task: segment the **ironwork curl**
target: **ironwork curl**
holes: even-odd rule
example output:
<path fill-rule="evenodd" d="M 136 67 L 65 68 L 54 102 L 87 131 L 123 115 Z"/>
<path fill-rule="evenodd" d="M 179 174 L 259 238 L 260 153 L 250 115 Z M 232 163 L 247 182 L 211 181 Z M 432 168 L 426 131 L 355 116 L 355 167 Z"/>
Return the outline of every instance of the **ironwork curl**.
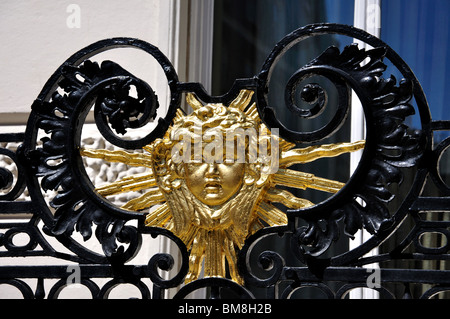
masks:
<path fill-rule="evenodd" d="M 0 196 L 0 200 L 4 200 L 9 201 L 17 199 L 23 192 L 26 186 L 23 168 L 20 163 L 18 159 L 16 154 L 12 151 L 7 149 L 0 149 L 0 155 L 7 156 L 11 160 L 12 160 L 17 168 L 17 177 L 14 182 L 14 174 L 9 170 L 0 166 L 0 189 L 6 193 L 1 195 Z"/>
<path fill-rule="evenodd" d="M 388 190 L 388 185 L 401 183 L 403 174 L 399 168 L 416 166 L 421 159 L 424 149 L 429 148 L 430 131 L 410 131 L 404 123 L 405 119 L 414 113 L 414 109 L 408 102 L 414 96 L 418 104 L 422 122 L 425 128 L 430 119 L 423 92 L 417 80 L 404 62 L 382 41 L 360 30 L 345 26 L 321 24 L 309 26 L 299 29 L 288 35 L 278 43 L 267 59 L 258 78 L 258 111 L 269 127 L 276 127 L 280 129 L 280 135 L 288 140 L 298 142 L 316 142 L 334 133 L 340 126 L 346 115 L 349 101 L 348 92 L 350 88 L 355 91 L 361 101 L 366 119 L 367 127 L 366 143 L 361 163 L 349 181 L 337 196 L 312 207 L 295 211 L 288 211 L 288 215 L 295 216 L 307 221 L 309 225 L 298 228 L 295 236 L 304 247 L 311 245 L 312 249 L 304 250 L 306 254 L 316 257 L 324 253 L 339 236 L 338 223 L 343 222 L 345 226 L 344 233 L 352 237 L 358 229 L 364 228 L 372 234 L 389 234 L 389 229 L 393 229 L 401 218 L 397 219 L 389 214 L 386 203 L 392 201 L 393 196 Z M 375 48 L 371 50 L 358 49 L 357 45 L 346 46 L 341 53 L 337 47 L 330 47 L 318 57 L 296 72 L 288 83 L 287 92 L 304 77 L 312 74 L 332 76 L 331 80 L 335 85 L 344 81 L 346 89 L 340 90 L 339 97 L 343 96 L 332 125 L 310 135 L 290 130 L 277 120 L 273 108 L 268 104 L 267 95 L 271 74 L 277 62 L 290 48 L 307 38 L 329 33 L 341 34 L 362 40 Z M 384 80 L 382 76 L 387 66 L 381 61 L 385 58 L 389 59 L 405 77 L 397 86 L 394 76 Z M 327 226 L 323 229 L 319 224 L 324 221 Z M 379 134 L 380 129 L 387 134 Z"/>
<path fill-rule="evenodd" d="M 153 237 L 164 236 L 171 240 L 178 247 L 180 259 L 178 262 L 180 265 L 178 272 L 170 278 L 166 279 L 161 277 L 158 270 L 166 271 L 172 270 L 175 264 L 174 258 L 172 255 L 165 253 L 159 253 L 151 257 L 147 265 L 146 273 L 155 285 L 156 285 L 162 289 L 167 289 L 176 287 L 182 283 L 188 271 L 189 256 L 185 246 L 181 240 L 170 232 L 166 230 L 157 228 L 150 228 L 150 230 L 143 230 L 143 232 L 149 232 Z"/>
<path fill-rule="evenodd" d="M 235 299 L 253 299 L 255 298 L 251 292 L 244 287 L 239 285 L 232 281 L 228 279 L 220 278 L 205 278 L 196 280 L 181 288 L 174 297 L 174 299 L 183 299 L 187 297 L 192 293 L 200 289 L 205 288 L 211 288 L 211 299 L 230 299 L 230 293 L 232 294 L 231 297 Z"/>

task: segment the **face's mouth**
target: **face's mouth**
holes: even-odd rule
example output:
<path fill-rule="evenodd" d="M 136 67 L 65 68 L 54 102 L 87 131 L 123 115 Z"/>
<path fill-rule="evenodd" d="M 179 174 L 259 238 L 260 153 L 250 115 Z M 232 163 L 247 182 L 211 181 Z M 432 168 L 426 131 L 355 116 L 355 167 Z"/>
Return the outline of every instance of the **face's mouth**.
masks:
<path fill-rule="evenodd" d="M 218 193 L 222 188 L 220 181 L 216 180 L 207 180 L 204 188 L 207 193 Z"/>

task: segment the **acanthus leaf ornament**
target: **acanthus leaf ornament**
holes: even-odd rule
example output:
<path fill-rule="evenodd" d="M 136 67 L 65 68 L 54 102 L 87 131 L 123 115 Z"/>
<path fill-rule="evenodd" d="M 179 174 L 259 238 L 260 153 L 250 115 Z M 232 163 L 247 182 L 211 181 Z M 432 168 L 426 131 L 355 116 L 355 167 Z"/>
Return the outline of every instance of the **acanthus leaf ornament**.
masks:
<path fill-rule="evenodd" d="M 177 92 L 172 91 L 170 108 L 165 117 L 160 118 L 155 130 L 138 139 L 123 138 L 116 134 L 122 135 L 129 129 L 136 129 L 142 127 L 155 117 L 159 104 L 157 96 L 149 85 L 125 70 L 116 63 L 104 60 L 101 65 L 88 59 L 92 56 L 117 47 L 133 47 L 144 51 L 157 59 L 168 81 L 169 88 L 173 88 L 173 84 L 177 82 L 177 77 L 171 64 L 157 48 L 147 42 L 129 38 L 114 38 L 97 42 L 77 52 L 61 65 L 45 85 L 32 107 L 28 128 L 30 132 L 20 152 L 21 161 L 29 168 L 28 172 L 33 178 L 33 184 L 39 184 L 44 192 L 51 192 L 48 201 L 49 208 L 44 204 L 39 212 L 45 223 L 44 228 L 47 233 L 59 239 L 71 250 L 82 255 L 89 260 L 99 262 L 109 260 L 122 263 L 132 257 L 140 246 L 141 235 L 134 226 L 126 225 L 129 220 L 141 219 L 142 215 L 129 213 L 116 208 L 96 193 L 90 181 L 79 153 L 81 134 L 87 115 L 93 106 L 96 125 L 101 135 L 114 145 L 129 149 L 139 148 L 163 134 L 164 130 L 173 117 L 179 101 Z M 85 241 L 92 237 L 95 228 L 95 238 L 101 243 L 103 255 L 85 248 L 72 237 L 74 231 L 79 232 Z M 43 202 L 42 194 L 39 189 L 32 188 L 30 195 L 36 200 Z M 38 143 L 39 133 L 44 135 Z M 129 91 L 133 87 L 135 96 Z"/>
<path fill-rule="evenodd" d="M 109 63 L 105 70 L 89 60 L 79 67 L 66 66 L 62 68 L 63 79 L 60 84 L 67 94 L 53 93 L 49 102 L 36 100 L 33 106 L 33 110 L 39 117 L 36 124 L 49 136 L 41 137 L 42 147 L 26 153 L 29 161 L 35 169 L 36 176 L 41 177 L 41 186 L 44 191 L 57 191 L 56 195 L 52 198 L 49 204 L 54 210 L 54 222 L 49 231 L 55 236 L 71 235 L 75 229 L 81 234 L 84 240 L 88 240 L 92 235 L 92 225 L 96 225 L 96 237 L 101 241 L 104 252 L 107 257 L 113 257 L 124 252 L 118 250 L 117 240 L 121 238 L 120 233 L 126 230 L 129 226 L 124 226 L 126 220 L 116 217 L 105 212 L 105 209 L 85 196 L 85 192 L 76 181 L 83 178 L 77 171 L 80 164 L 73 159 L 74 146 L 74 138 L 77 134 L 71 122 L 74 117 L 83 117 L 80 102 L 85 96 L 89 95 L 94 87 L 105 80 L 123 73 L 121 68 Z M 82 80 L 75 76 L 80 75 Z"/>

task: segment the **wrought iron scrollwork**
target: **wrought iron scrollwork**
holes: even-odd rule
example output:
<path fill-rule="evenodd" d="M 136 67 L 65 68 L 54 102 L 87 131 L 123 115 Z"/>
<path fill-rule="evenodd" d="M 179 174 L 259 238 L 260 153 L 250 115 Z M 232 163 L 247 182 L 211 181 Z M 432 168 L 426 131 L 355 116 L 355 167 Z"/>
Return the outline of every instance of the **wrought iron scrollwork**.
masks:
<path fill-rule="evenodd" d="M 270 127 L 280 128 L 280 135 L 288 140 L 301 143 L 310 142 L 317 142 L 333 134 L 339 129 L 348 115 L 350 90 L 355 91 L 362 103 L 367 124 L 366 143 L 361 163 L 351 179 L 337 196 L 310 208 L 293 211 L 288 211 L 288 215 L 297 217 L 306 221 L 309 225 L 300 227 L 295 230 L 292 243 L 298 242 L 301 256 L 306 254 L 313 258 L 322 255 L 340 235 L 338 223 L 343 221 L 345 234 L 351 237 L 360 229 L 364 228 L 372 234 L 386 233 L 396 225 L 395 219 L 388 210 L 387 205 L 395 196 L 389 190 L 389 185 L 402 183 L 403 173 L 400 168 L 416 166 L 421 159 L 430 133 L 411 129 L 405 123 L 406 118 L 416 112 L 409 102 L 414 95 L 420 102 L 425 100 L 419 84 L 406 65 L 389 47 L 378 39 L 355 29 L 332 25 L 316 25 L 294 31 L 279 42 L 268 58 L 259 77 L 258 105 L 261 116 Z M 278 119 L 266 96 L 271 74 L 277 61 L 294 45 L 310 37 L 321 35 L 328 32 L 348 35 L 364 41 L 375 48 L 369 50 L 361 49 L 355 44 L 345 47 L 341 53 L 337 47 L 330 47 L 318 57 L 297 71 L 288 82 L 285 95 L 286 105 L 294 114 L 304 118 L 312 118 L 324 110 L 327 104 L 326 93 L 318 84 L 307 84 L 302 88 L 301 97 L 307 102 L 316 104 L 309 110 L 300 110 L 293 103 L 293 97 L 298 86 L 306 79 L 315 75 L 326 77 L 336 86 L 338 94 L 338 108 L 327 125 L 313 132 L 298 132 L 287 128 Z M 394 76 L 383 78 L 383 74 L 386 69 L 385 58 L 396 64 L 405 77 L 398 84 Z M 421 109 L 421 115 L 426 114 L 426 110 Z"/>
<path fill-rule="evenodd" d="M 58 192 L 49 204 L 56 210 L 46 227 L 54 236 L 69 235 L 76 229 L 87 241 L 92 235 L 92 224 L 96 225 L 95 235 L 101 243 L 106 256 L 126 260 L 131 257 L 139 246 L 140 236 L 134 227 L 124 225 L 128 220 L 143 217 L 123 210 L 118 210 L 94 193 L 86 174 L 78 152 L 82 126 L 92 103 L 95 99 L 95 122 L 104 138 L 113 144 L 123 148 L 134 149 L 142 147 L 163 133 L 174 114 L 172 106 L 165 118 L 161 118 L 155 130 L 142 138 L 131 140 L 122 139 L 116 134 L 124 134 L 128 128 L 136 129 L 143 126 L 156 116 L 158 105 L 157 97 L 150 86 L 132 75 L 113 62 L 106 61 L 99 65 L 89 60 L 81 60 L 79 65 L 73 60 L 113 48 L 123 46 L 137 47 L 156 57 L 168 78 L 169 86 L 178 79 L 170 63 L 157 48 L 138 40 L 117 38 L 109 41 L 101 41 L 77 53 L 59 68 L 54 78 L 50 79 L 40 96 L 33 104 L 30 119 L 34 132 L 30 134 L 33 138 L 39 129 L 50 135 L 41 139 L 42 147 L 34 148 L 34 141 L 25 141 L 23 153 L 27 165 L 33 169 L 29 173 L 42 178 L 40 184 L 44 191 L 52 190 Z M 130 86 L 136 87 L 137 98 L 129 96 Z M 62 94 L 52 89 L 56 84 L 66 93 Z M 129 244 L 127 252 L 123 250 L 123 246 L 118 246 L 118 242 Z M 174 102 L 179 94 L 174 92 Z M 48 211 L 43 213 L 49 215 Z"/>
<path fill-rule="evenodd" d="M 335 134 L 349 117 L 351 92 L 355 92 L 361 102 L 366 120 L 366 140 L 360 164 L 349 180 L 337 193 L 321 203 L 287 210 L 287 225 L 262 228 L 247 238 L 237 254 L 237 266 L 245 286 L 226 278 L 204 278 L 187 283 L 174 297 L 183 298 L 200 289 L 208 287 L 212 298 L 255 298 L 251 288 L 266 289 L 266 296 L 273 298 L 290 298 L 305 287 L 316 287 L 329 298 L 344 297 L 353 287 L 362 287 L 369 275 L 359 266 L 396 257 L 405 257 L 403 250 L 412 243 L 416 250 L 414 258 L 447 260 L 450 242 L 449 221 L 435 222 L 423 221 L 419 216 L 422 211 L 439 209 L 446 210 L 447 198 L 422 198 L 421 193 L 427 174 L 447 197 L 450 188 L 443 182 L 437 169 L 440 156 L 450 145 L 448 138 L 432 149 L 433 130 L 450 130 L 450 125 L 443 121 L 432 121 L 421 86 L 407 65 L 387 44 L 363 31 L 347 26 L 332 24 L 315 24 L 299 29 L 288 35 L 276 45 L 255 77 L 237 80 L 229 92 L 222 96 L 209 96 L 200 83 L 181 83 L 170 61 L 154 46 L 136 39 L 118 38 L 100 41 L 74 54 L 50 78 L 34 103 L 25 134 L 0 136 L 3 142 L 15 141 L 21 143 L 16 152 L 1 148 L 0 155 L 8 157 L 17 165 L 17 178 L 7 169 L 0 166 L 0 189 L 8 191 L 0 197 L 2 202 L 1 213 L 32 213 L 30 222 L 0 225 L 0 257 L 42 255 L 79 263 L 83 272 L 81 284 L 87 287 L 94 298 L 107 297 L 113 288 L 122 283 L 130 283 L 136 286 L 144 298 L 162 298 L 165 291 L 183 284 L 189 268 L 189 252 L 185 244 L 172 230 L 144 226 L 145 214 L 117 207 L 98 193 L 87 175 L 80 152 L 81 133 L 89 111 L 93 108 L 95 124 L 103 138 L 120 149 L 137 150 L 164 136 L 176 116 L 184 93 L 194 94 L 201 102 L 229 105 L 243 89 L 254 91 L 256 112 L 268 129 L 278 129 L 281 138 L 288 142 L 303 145 L 314 145 Z M 338 34 L 359 39 L 374 48 L 363 49 L 354 44 L 340 50 L 333 46 L 294 72 L 287 82 L 284 93 L 285 110 L 300 118 L 313 121 L 320 115 L 330 111 L 328 90 L 317 83 L 304 83 L 316 75 L 326 78 L 336 87 L 337 105 L 328 123 L 310 132 L 296 131 L 282 124 L 268 98 L 271 76 L 277 63 L 286 52 L 301 41 L 326 34 Z M 144 136 L 132 139 L 122 137 L 130 131 L 142 128 L 160 114 L 160 98 L 150 85 L 110 60 L 99 64 L 90 60 L 96 54 L 119 47 L 133 47 L 144 51 L 154 58 L 164 73 L 170 95 L 167 111 Z M 20 275 L 5 266 L 0 266 L 0 282 L 17 287 L 25 298 L 43 297 L 43 278 L 60 278 L 50 291 L 48 297 L 58 297 L 65 284 L 66 275 L 59 267 L 48 266 L 48 271 L 36 275 L 39 280 L 35 291 L 19 279 Z M 155 255 L 144 265 L 127 265 L 141 250 L 143 235 L 162 236 L 175 243 L 180 255 L 178 269 L 174 269 L 174 256 L 163 252 Z M 407 216 L 415 218 L 416 226 L 391 254 L 367 258 L 363 256 L 394 233 Z M 357 248 L 337 256 L 322 257 L 341 236 L 352 237 L 361 229 L 367 230 L 373 237 Z M 255 247 L 272 236 L 285 239 L 289 247 L 283 251 L 267 250 L 254 257 Z M 436 248 L 425 247 L 419 239 L 426 232 L 437 232 L 447 239 L 446 243 Z M 448 271 L 438 271 L 431 276 L 439 285 L 426 292 L 424 298 L 445 290 L 443 285 L 449 285 Z M 417 279 L 385 269 L 381 281 L 413 283 Z M 102 247 L 102 253 L 92 251 L 74 238 L 74 232 L 80 234 L 85 241 L 95 237 Z M 50 245 L 45 236 L 54 237 L 74 254 L 60 253 Z M 387 68 L 384 60 L 389 60 L 405 78 L 400 80 L 384 74 Z M 407 125 L 407 118 L 418 112 L 422 128 L 416 130 Z M 26 244 L 16 245 L 12 239 L 19 233 L 30 238 Z M 392 185 L 407 187 L 406 196 L 398 199 Z M 347 283 L 334 292 L 325 281 L 337 281 Z M 402 185 L 406 169 L 414 177 L 412 185 Z M 101 288 L 91 279 L 114 278 Z M 31 200 L 15 201 L 27 187 Z M 301 108 L 295 101 L 297 92 L 309 108 Z M 168 279 L 161 276 L 159 272 L 171 270 L 177 272 Z M 293 258 L 307 266 L 301 267 L 288 265 Z M 148 277 L 153 285 L 152 293 L 142 281 Z M 389 204 L 396 198 L 402 202 L 393 210 Z M 389 291 L 381 286 L 380 291 L 388 297 L 393 297 Z M 47 203 L 43 192 L 53 192 Z M 279 292 L 274 288 L 283 284 L 284 289 Z M 253 258 L 260 271 L 254 270 Z"/>

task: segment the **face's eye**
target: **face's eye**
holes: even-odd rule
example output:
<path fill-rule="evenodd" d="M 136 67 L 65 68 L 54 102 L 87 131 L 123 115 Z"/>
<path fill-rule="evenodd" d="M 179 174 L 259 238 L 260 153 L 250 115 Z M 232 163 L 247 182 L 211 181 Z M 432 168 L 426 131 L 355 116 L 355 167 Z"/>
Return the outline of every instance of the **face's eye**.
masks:
<path fill-rule="evenodd" d="M 198 167 L 204 164 L 204 161 L 195 160 L 191 160 L 189 164 L 194 165 L 192 166 Z"/>
<path fill-rule="evenodd" d="M 225 166 L 230 166 L 234 165 L 234 161 L 230 160 L 224 160 L 223 164 L 227 165 Z"/>

